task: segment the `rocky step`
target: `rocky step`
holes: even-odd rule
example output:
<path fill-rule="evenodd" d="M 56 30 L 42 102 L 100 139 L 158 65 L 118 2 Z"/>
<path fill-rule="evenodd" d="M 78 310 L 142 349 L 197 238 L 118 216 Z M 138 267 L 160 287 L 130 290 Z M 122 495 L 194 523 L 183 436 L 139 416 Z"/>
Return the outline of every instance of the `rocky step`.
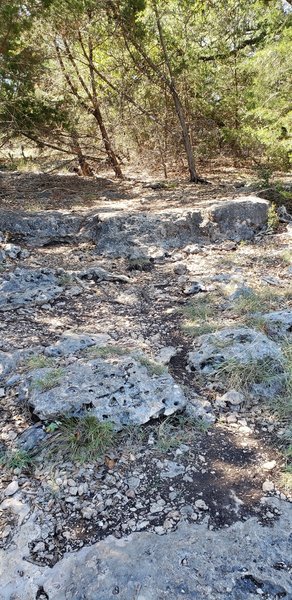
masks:
<path fill-rule="evenodd" d="M 166 211 L 140 212 L 117 212 L 102 217 L 94 212 L 79 214 L 67 211 L 53 211 L 21 212 L 16 215 L 11 211 L 2 211 L 0 217 L 0 229 L 9 241 L 17 242 L 21 240 L 30 246 L 39 247 L 51 244 L 76 243 L 87 241 L 96 242 L 97 253 L 112 256 L 123 256 L 134 258 L 153 256 L 163 256 L 170 249 L 183 247 L 191 243 L 222 240 L 227 239 L 237 241 L 250 239 L 267 224 L 269 206 L 269 202 L 256 196 L 245 196 L 226 201 L 215 201 L 211 205 L 199 207 L 192 211 L 183 211 L 179 209 L 170 209 Z"/>

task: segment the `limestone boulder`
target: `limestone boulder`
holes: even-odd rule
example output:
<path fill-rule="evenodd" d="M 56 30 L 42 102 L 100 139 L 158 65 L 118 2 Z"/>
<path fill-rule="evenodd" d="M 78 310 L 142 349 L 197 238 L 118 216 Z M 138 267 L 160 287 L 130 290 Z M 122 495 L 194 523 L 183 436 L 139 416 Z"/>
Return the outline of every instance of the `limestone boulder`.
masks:
<path fill-rule="evenodd" d="M 117 429 L 132 424 L 142 424 L 162 415 L 170 415 L 183 408 L 186 403 L 185 394 L 166 371 L 156 375 L 146 366 L 144 360 L 131 356 L 107 356 L 107 358 L 90 358 L 85 351 L 83 357 L 76 358 L 74 362 L 55 368 L 40 368 L 29 371 L 19 390 L 19 398 L 28 401 L 34 412 L 41 420 L 49 420 L 66 415 L 81 416 L 87 414 L 93 415 L 101 422 L 107 421 L 114 423 Z"/>
<path fill-rule="evenodd" d="M 203 335 L 198 338 L 194 345 L 194 349 L 188 354 L 188 362 L 191 369 L 205 375 L 211 375 L 216 373 L 223 364 L 233 361 L 240 365 L 245 365 L 252 362 L 262 362 L 268 359 L 280 365 L 283 361 L 283 356 L 281 351 L 277 344 L 262 333 L 249 328 L 241 327 L 239 328 L 228 328 L 212 333 Z"/>
<path fill-rule="evenodd" d="M 262 315 L 261 316 L 265 326 L 265 329 L 270 336 L 281 339 L 284 338 L 288 338 L 292 336 L 292 310 L 284 310 L 280 311 L 276 311 Z"/>
<path fill-rule="evenodd" d="M 8 233 L 12 240 L 23 240 L 30 246 L 39 247 L 56 243 L 69 243 L 82 242 L 95 239 L 99 221 L 99 217 L 95 214 L 87 214 L 83 215 L 62 211 L 52 211 L 20 212 L 16 215 L 14 211 L 2 210 L 0 216 L 0 229 Z"/>
<path fill-rule="evenodd" d="M 30 305 L 41 305 L 49 302 L 61 295 L 63 289 L 57 276 L 51 269 L 27 269 L 17 268 L 11 273 L 3 275 L 0 279 L 0 311 L 8 311 L 23 307 Z"/>
<path fill-rule="evenodd" d="M 267 223 L 270 204 L 267 200 L 252 195 L 239 197 L 229 201 L 222 202 L 212 205 L 209 211 L 209 217 L 210 221 L 216 224 L 218 232 L 228 239 L 237 241 L 250 239 L 254 236 L 255 232 L 264 227 Z"/>

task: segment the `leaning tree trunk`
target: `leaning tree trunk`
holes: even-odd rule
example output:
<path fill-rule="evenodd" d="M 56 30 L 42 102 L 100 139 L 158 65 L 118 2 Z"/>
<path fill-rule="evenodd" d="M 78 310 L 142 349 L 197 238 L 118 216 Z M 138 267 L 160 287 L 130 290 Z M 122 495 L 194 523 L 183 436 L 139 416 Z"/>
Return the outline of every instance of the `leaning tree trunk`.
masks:
<path fill-rule="evenodd" d="M 101 112 L 97 103 L 92 113 L 96 120 L 98 124 L 101 134 L 106 152 L 110 163 L 114 171 L 116 176 L 120 179 L 124 178 L 120 165 L 114 150 L 112 146 L 105 126 L 103 120 Z"/>
<path fill-rule="evenodd" d="M 196 183 L 206 183 L 206 181 L 198 177 L 195 166 L 195 162 L 194 153 L 187 123 L 183 106 L 178 93 L 176 83 L 166 45 L 162 26 L 156 0 L 153 0 L 153 6 L 156 18 L 157 27 L 161 46 L 166 66 L 168 70 L 169 77 L 162 76 L 168 87 L 173 99 L 176 113 L 181 127 L 183 143 L 185 149 L 188 165 L 190 176 L 190 181 Z"/>
<path fill-rule="evenodd" d="M 71 133 L 72 143 L 73 141 L 72 147 L 72 151 L 76 154 L 81 173 L 83 176 L 87 176 L 89 177 L 93 176 L 93 171 L 90 166 L 86 160 L 85 156 L 83 154 L 78 138 L 76 131 L 75 131 Z"/>
<path fill-rule="evenodd" d="M 196 183 L 200 182 L 201 180 L 198 176 L 196 171 L 195 164 L 194 154 L 188 128 L 185 117 L 184 111 L 179 97 L 175 86 L 172 80 L 171 91 L 178 119 L 181 127 L 182 133 L 182 137 L 187 159 L 190 176 L 190 181 Z"/>

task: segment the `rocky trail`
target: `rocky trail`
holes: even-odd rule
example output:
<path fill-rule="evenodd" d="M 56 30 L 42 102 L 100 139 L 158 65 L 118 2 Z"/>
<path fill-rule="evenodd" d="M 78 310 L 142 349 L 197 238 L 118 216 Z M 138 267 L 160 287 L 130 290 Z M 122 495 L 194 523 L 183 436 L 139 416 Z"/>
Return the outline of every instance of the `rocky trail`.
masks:
<path fill-rule="evenodd" d="M 0 411 L 1 415 L 0 550 L 0 600 L 163 600 L 213 600 L 292 599 L 291 456 L 292 354 L 292 219 L 286 211 L 277 212 L 255 187 L 232 183 L 197 186 L 182 183 L 166 184 L 130 180 L 119 184 L 107 179 L 84 179 L 67 175 L 0 173 Z"/>

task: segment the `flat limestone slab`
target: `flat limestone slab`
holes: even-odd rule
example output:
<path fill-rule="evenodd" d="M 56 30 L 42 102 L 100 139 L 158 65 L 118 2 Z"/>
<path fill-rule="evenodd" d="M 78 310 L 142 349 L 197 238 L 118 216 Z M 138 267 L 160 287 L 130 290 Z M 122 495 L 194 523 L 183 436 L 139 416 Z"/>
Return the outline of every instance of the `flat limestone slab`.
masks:
<path fill-rule="evenodd" d="M 263 527 L 255 518 L 239 522 L 229 528 L 215 531 L 209 530 L 206 522 L 197 524 L 182 523 L 176 531 L 162 536 L 148 532 L 135 533 L 119 540 L 112 536 L 90 547 L 86 547 L 74 554 L 68 554 L 52 568 L 38 566 L 25 561 L 27 545 L 38 533 L 32 520 L 24 524 L 10 549 L 0 551 L 1 600 L 26 600 L 40 597 L 40 591 L 44 592 L 49 600 L 109 600 L 116 597 L 121 600 L 213 600 L 221 598 L 225 600 L 252 600 L 257 597 L 292 599 L 292 587 L 290 571 L 291 561 L 291 529 L 292 505 L 272 498 L 268 502 L 279 509 L 281 516 L 271 527 Z"/>

